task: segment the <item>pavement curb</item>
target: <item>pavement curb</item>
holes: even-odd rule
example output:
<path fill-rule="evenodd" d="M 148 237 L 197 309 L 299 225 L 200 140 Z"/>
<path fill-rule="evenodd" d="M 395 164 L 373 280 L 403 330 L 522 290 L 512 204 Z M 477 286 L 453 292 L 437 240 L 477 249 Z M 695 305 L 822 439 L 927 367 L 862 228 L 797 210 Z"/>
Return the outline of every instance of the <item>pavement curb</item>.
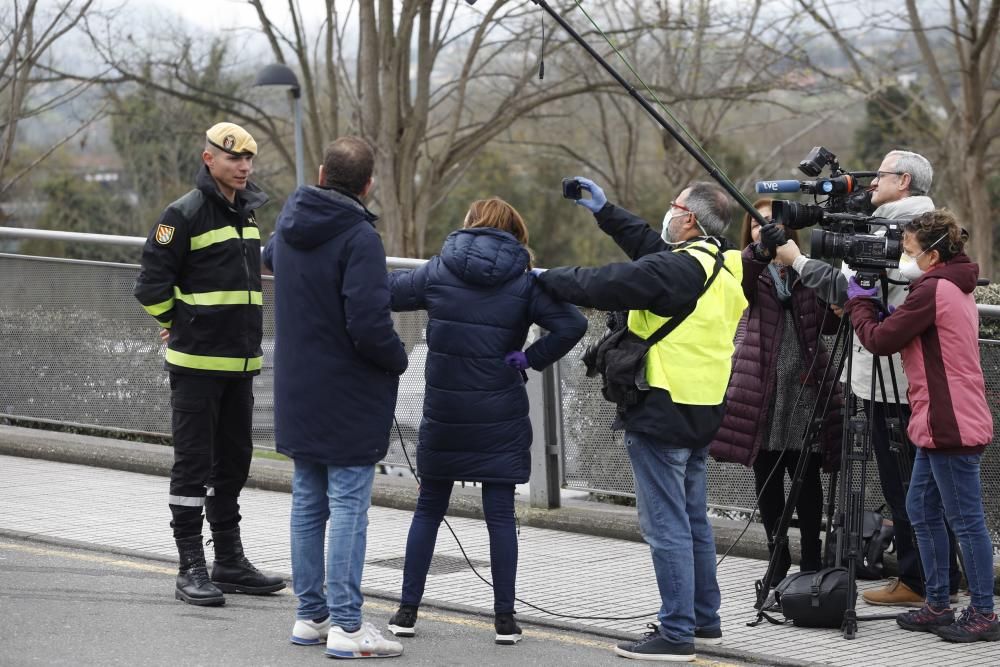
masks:
<path fill-rule="evenodd" d="M 39 459 L 169 477 L 173 460 L 172 451 L 167 446 L 16 426 L 0 426 L 0 454 Z M 555 509 L 534 508 L 524 500 L 516 500 L 515 510 L 521 525 L 639 542 L 643 542 L 634 508 L 581 500 L 564 500 L 562 507 Z M 743 537 L 745 522 L 714 519 L 713 524 L 719 553 L 723 553 L 739 540 L 730 555 L 767 560 L 766 541 L 760 526 L 754 523 Z M 377 474 L 371 502 L 377 506 L 413 512 L 417 499 L 417 487 L 412 478 Z M 247 487 L 287 493 L 291 492 L 292 466 L 290 462 L 255 457 L 251 465 Z M 483 520 L 479 488 L 455 488 L 447 515 Z M 794 559 L 798 540 L 792 539 Z"/>
<path fill-rule="evenodd" d="M 133 558 L 176 566 L 176 559 L 158 554 L 125 548 L 8 529 L 0 527 L 0 537 L 59 547 Z M 525 622 L 539 627 L 616 640 L 636 639 L 634 634 L 611 631 L 605 628 L 575 624 L 569 621 L 536 616 L 522 612 Z M 736 660 L 746 663 L 768 665 L 779 667 L 801 667 L 815 663 L 777 659 L 773 656 L 713 645 L 710 649 L 698 649 L 699 655 Z M 420 606 L 434 610 L 453 611 L 490 620 L 493 616 L 479 607 L 442 601 L 432 598 L 425 598 Z M 362 587 L 364 597 L 392 603 L 398 602 L 398 597 L 377 589 Z M 280 576 L 291 586 L 291 574 L 278 571 L 267 571 L 271 574 Z M 529 604 L 519 600 L 523 604 Z"/>

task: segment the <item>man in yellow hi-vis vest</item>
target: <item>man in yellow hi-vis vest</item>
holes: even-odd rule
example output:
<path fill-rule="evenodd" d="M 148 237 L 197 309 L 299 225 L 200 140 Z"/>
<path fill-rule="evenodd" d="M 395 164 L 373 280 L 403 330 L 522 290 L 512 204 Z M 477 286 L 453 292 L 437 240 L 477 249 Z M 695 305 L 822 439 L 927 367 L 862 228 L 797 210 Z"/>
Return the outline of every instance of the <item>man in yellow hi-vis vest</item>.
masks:
<path fill-rule="evenodd" d="M 578 178 L 579 185 L 591 195 L 576 202 L 592 211 L 601 229 L 611 236 L 633 261 L 593 268 L 561 267 L 538 273 L 539 283 L 555 297 L 582 306 L 608 310 L 629 310 L 628 328 L 645 339 L 673 316 L 691 310 L 682 323 L 651 347 L 646 361 L 646 381 L 650 388 L 638 403 L 624 408 L 612 428 L 625 428 L 625 442 L 634 473 L 640 527 L 651 552 L 661 598 L 658 626 L 639 641 L 619 643 L 614 652 L 627 658 L 680 661 L 695 660 L 695 644 L 721 642 L 720 593 L 715 570 L 715 542 L 707 514 L 706 469 L 708 447 L 723 418 L 723 401 L 730 374 L 734 334 L 747 303 L 741 286 L 742 262 L 738 251 L 730 249 L 722 236 L 730 217 L 730 199 L 721 187 L 707 182 L 694 182 L 671 202 L 659 235 L 637 216 L 608 202 L 602 190 L 589 179 Z"/>
<path fill-rule="evenodd" d="M 239 125 L 222 122 L 208 129 L 195 188 L 166 208 L 151 231 L 144 248 L 134 295 L 161 327 L 161 338 L 166 342 L 165 365 L 170 374 L 174 460 L 168 501 L 180 563 L 174 597 L 192 605 L 211 606 L 224 605 L 224 592 L 262 594 L 284 589 L 283 579 L 262 574 L 245 557 L 240 536 L 238 498 L 248 475 L 252 453 L 252 379 L 261 369 L 263 318 L 260 261 L 260 236 L 254 214 L 269 198 L 249 180 L 257 145 L 251 135 Z M 202 540 L 203 507 L 213 534 L 215 557 L 211 577 L 207 571 Z"/>

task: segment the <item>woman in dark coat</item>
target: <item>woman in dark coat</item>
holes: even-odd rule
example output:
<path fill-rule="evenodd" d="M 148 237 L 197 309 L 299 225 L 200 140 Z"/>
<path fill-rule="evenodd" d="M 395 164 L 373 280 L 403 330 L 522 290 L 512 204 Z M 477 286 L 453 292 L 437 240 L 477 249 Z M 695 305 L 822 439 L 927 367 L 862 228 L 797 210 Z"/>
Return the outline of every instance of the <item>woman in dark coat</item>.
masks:
<path fill-rule="evenodd" d="M 739 329 L 732 376 L 726 396 L 726 416 L 710 448 L 716 460 L 738 462 L 753 468 L 761 520 L 767 533 L 769 551 L 774 552 L 773 534 L 785 507 L 784 477 L 793 475 L 803 448 L 802 435 L 809 418 L 829 359 L 819 335 L 835 330 L 840 321 L 818 300 L 814 291 L 803 286 L 792 268 L 768 262 L 760 246 L 760 225 L 748 214 L 744 217 L 742 233 L 744 276 L 743 287 L 749 306 Z M 830 372 L 822 396 L 833 390 L 819 435 L 820 453 L 810 455 L 796 507 L 801 541 L 801 570 L 819 570 L 822 566 L 821 546 L 822 492 L 820 468 L 835 469 L 840 455 L 842 397 L 836 377 Z M 791 561 L 786 542 L 778 562 L 772 587 L 786 577 Z M 761 199 L 754 204 L 766 219 L 771 217 L 771 199 Z M 795 240 L 795 230 L 785 230 L 789 238 Z"/>
<path fill-rule="evenodd" d="M 519 213 L 504 201 L 495 198 L 473 202 L 461 229 L 448 235 L 440 254 L 418 269 L 390 273 L 391 304 L 394 311 L 428 310 L 425 407 L 420 428 L 417 458 L 420 493 L 408 536 L 400 610 L 390 620 L 389 629 L 398 636 L 412 636 L 440 523 L 445 515 L 455 481 L 482 482 L 483 509 L 489 533 L 497 643 L 516 643 L 522 635 L 513 618 L 517 552 L 514 512 L 514 485 L 529 481 L 531 434 L 525 368 L 544 369 L 570 351 L 586 332 L 587 321 L 574 306 L 553 300 L 537 284 L 530 270 L 527 229 Z M 522 352 L 531 324 L 536 324 L 549 331 Z"/>

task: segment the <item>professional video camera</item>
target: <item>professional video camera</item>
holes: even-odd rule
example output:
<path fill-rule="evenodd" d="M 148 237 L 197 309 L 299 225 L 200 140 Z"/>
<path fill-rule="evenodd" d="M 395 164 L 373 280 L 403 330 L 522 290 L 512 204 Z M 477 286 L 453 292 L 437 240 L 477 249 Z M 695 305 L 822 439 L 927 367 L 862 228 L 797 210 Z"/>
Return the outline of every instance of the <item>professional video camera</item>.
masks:
<path fill-rule="evenodd" d="M 845 213 L 867 215 L 872 212 L 871 195 L 861 183 L 859 179 L 875 177 L 876 172 L 848 172 L 841 168 L 835 155 L 824 147 L 815 147 L 799 164 L 799 170 L 808 176 L 818 177 L 828 165 L 831 173 L 829 178 L 803 181 L 795 180 L 761 181 L 756 183 L 756 192 L 760 194 L 802 193 L 813 194 L 816 204 L 805 204 L 796 202 L 776 201 L 772 208 L 776 223 L 795 229 L 799 229 L 823 223 L 830 214 Z M 818 197 L 826 195 L 826 199 L 820 202 Z M 776 219 L 781 214 L 781 220 Z"/>
<path fill-rule="evenodd" d="M 836 156 L 825 147 L 814 147 L 798 167 L 807 176 L 818 177 L 826 166 L 830 167 L 831 177 L 806 181 L 791 180 L 763 181 L 756 183 L 757 194 L 800 193 L 813 194 L 817 204 L 809 204 L 780 200 L 772 202 L 772 221 L 792 229 L 801 229 L 817 224 L 825 228 L 812 230 L 810 255 L 814 258 L 841 259 L 850 267 L 865 275 L 865 282 L 869 282 L 872 275 L 884 269 L 897 267 L 902 251 L 902 230 L 900 221 L 869 217 L 872 211 L 871 193 L 859 180 L 876 176 L 876 172 L 849 172 L 841 169 Z M 823 201 L 818 200 L 821 195 L 827 195 Z"/>

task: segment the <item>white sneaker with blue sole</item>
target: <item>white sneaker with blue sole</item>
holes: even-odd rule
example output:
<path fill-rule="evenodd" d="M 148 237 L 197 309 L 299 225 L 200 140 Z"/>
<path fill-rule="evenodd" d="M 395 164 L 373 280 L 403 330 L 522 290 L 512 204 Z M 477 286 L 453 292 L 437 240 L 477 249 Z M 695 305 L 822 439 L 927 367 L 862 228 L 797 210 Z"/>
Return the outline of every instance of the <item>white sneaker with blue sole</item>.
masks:
<path fill-rule="evenodd" d="M 376 658 L 400 656 L 403 652 L 403 647 L 401 643 L 384 638 L 380 631 L 368 622 L 363 622 L 360 628 L 354 632 L 347 632 L 338 626 L 331 626 L 327 638 L 326 656 L 336 658 Z"/>
<path fill-rule="evenodd" d="M 318 645 L 326 643 L 330 627 L 329 617 L 319 622 L 306 619 L 297 619 L 294 625 L 290 640 L 292 644 L 305 646 Z"/>

